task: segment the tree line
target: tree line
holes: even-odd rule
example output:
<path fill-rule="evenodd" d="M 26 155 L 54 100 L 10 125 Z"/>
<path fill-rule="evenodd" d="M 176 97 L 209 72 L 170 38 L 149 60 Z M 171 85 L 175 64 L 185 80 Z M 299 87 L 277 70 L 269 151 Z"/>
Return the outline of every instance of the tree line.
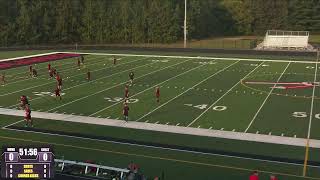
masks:
<path fill-rule="evenodd" d="M 73 43 L 92 44 L 115 43 L 170 43 L 182 40 L 183 36 L 184 6 L 184 0 L 47 0 L 0 0 L 0 46 L 39 44 L 64 44 Z M 320 32 L 320 0 L 188 0 L 187 22 L 189 39 L 199 39 L 217 36 L 242 35 L 262 35 L 269 29 L 298 30 L 305 30 L 315 32 Z"/>

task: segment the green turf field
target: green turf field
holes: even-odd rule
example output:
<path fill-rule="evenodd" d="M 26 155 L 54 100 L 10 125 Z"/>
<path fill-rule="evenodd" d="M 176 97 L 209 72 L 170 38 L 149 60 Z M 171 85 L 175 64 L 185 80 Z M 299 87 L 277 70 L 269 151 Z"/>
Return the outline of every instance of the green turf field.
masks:
<path fill-rule="evenodd" d="M 32 65 L 38 70 L 39 77 L 35 78 L 28 77 L 28 67 L 21 67 L 5 70 L 7 83 L 0 87 L 0 108 L 18 109 L 18 100 L 21 95 L 29 96 L 32 110 L 42 112 L 97 117 L 103 121 L 108 119 L 123 120 L 122 111 L 124 99 L 124 86 L 129 83 L 128 75 L 132 70 L 135 74 L 134 84 L 129 87 L 129 121 L 135 121 L 148 123 L 216 130 L 277 136 L 300 138 L 320 139 L 320 134 L 317 129 L 320 118 L 319 76 L 316 70 L 319 66 L 312 61 L 264 60 L 258 59 L 244 60 L 233 58 L 220 59 L 216 58 L 163 57 L 117 55 L 118 63 L 113 65 L 113 55 L 104 54 L 96 55 L 85 55 L 85 64 L 78 69 L 75 58 L 51 62 L 52 66 L 56 68 L 63 78 L 62 100 L 57 100 L 53 97 L 56 84 L 55 79 L 49 79 L 46 63 Z M 46 134 L 36 134 L 32 132 L 22 132 L 7 130 L 1 130 L 2 144 L 8 143 L 11 137 L 14 143 L 30 140 L 36 143 L 52 143 L 57 145 L 59 154 L 78 160 L 85 151 L 110 155 L 110 158 L 116 158 L 117 152 L 122 152 L 119 158 L 133 157 L 146 166 L 149 159 L 163 167 L 168 177 L 177 178 L 174 170 L 174 166 L 181 166 L 176 173 L 185 172 L 192 168 L 196 174 L 190 175 L 190 180 L 198 176 L 202 179 L 209 179 L 210 171 L 217 173 L 221 177 L 230 171 L 230 177 L 246 177 L 252 170 L 257 169 L 265 176 L 271 173 L 279 174 L 287 179 L 301 179 L 303 165 L 282 164 L 210 155 L 201 155 L 188 152 L 178 152 L 159 149 L 137 147 L 90 140 L 58 137 Z M 305 156 L 305 148 L 292 146 L 236 141 L 232 140 L 144 131 L 40 119 L 35 119 L 35 128 L 46 130 L 69 132 L 90 135 L 113 137 L 154 143 L 182 145 L 192 147 L 220 150 L 303 160 Z M 2 127 L 21 120 L 22 117 L 0 116 Z M 320 178 L 319 169 L 310 165 L 307 173 L 307 177 Z M 310 149 L 310 160 L 318 161 L 319 154 L 318 149 Z M 155 92 L 155 87 L 160 87 L 160 102 L 156 103 Z M 160 172 L 147 166 L 145 170 L 151 175 L 155 175 Z M 110 163 L 115 166 L 125 166 L 125 159 Z M 66 149 L 78 148 L 77 154 L 67 154 Z M 92 81 L 86 81 L 86 73 L 90 69 L 92 76 Z M 14 125 L 24 126 L 22 122 Z M 31 138 L 22 138 L 24 135 Z"/>

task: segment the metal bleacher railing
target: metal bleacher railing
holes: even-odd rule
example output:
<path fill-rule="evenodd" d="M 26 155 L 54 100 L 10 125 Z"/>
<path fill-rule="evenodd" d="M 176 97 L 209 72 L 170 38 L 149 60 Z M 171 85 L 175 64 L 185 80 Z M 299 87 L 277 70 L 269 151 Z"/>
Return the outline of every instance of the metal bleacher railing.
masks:
<path fill-rule="evenodd" d="M 66 171 L 66 167 L 70 168 L 70 166 L 75 166 L 84 168 L 84 173 L 83 171 L 82 175 L 86 175 L 89 173 L 90 169 L 94 168 L 95 169 L 95 173 L 94 171 L 96 177 L 100 177 L 104 175 L 103 174 L 102 172 L 106 170 L 115 172 L 119 174 L 119 178 L 122 179 L 126 176 L 127 176 L 130 171 L 127 169 L 118 168 L 101 165 L 83 162 L 79 162 L 75 161 L 60 159 L 55 159 L 55 162 L 57 170 L 62 172 L 62 173 Z M 73 169 L 69 169 L 68 171 L 76 170 L 75 169 L 75 168 Z M 78 172 L 77 174 L 82 174 Z"/>

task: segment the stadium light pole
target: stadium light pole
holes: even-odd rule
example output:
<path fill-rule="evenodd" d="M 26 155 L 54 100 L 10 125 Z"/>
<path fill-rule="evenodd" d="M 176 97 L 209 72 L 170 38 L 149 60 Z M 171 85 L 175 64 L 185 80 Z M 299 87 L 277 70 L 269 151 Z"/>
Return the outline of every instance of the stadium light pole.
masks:
<path fill-rule="evenodd" d="M 185 0 L 185 6 L 184 11 L 185 9 L 184 14 L 184 48 L 186 48 L 187 44 L 187 16 L 186 18 L 187 14 L 187 0 Z"/>

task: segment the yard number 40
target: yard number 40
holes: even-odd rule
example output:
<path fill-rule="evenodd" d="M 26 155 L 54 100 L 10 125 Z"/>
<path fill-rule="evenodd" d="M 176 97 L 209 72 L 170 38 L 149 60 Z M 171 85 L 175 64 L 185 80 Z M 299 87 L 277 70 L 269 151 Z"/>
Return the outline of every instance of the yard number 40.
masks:
<path fill-rule="evenodd" d="M 293 117 L 301 118 L 304 118 L 308 117 L 308 116 L 307 112 L 293 112 L 292 116 L 293 114 Z M 315 118 L 320 119 L 320 114 L 315 114 L 315 116 L 314 114 Z"/>
<path fill-rule="evenodd" d="M 197 105 L 189 104 L 185 104 L 183 105 L 189 106 L 203 110 L 207 108 L 208 106 L 208 104 L 201 104 Z M 218 111 L 223 111 L 227 109 L 227 107 L 225 106 L 216 106 L 212 107 L 213 110 Z"/>

